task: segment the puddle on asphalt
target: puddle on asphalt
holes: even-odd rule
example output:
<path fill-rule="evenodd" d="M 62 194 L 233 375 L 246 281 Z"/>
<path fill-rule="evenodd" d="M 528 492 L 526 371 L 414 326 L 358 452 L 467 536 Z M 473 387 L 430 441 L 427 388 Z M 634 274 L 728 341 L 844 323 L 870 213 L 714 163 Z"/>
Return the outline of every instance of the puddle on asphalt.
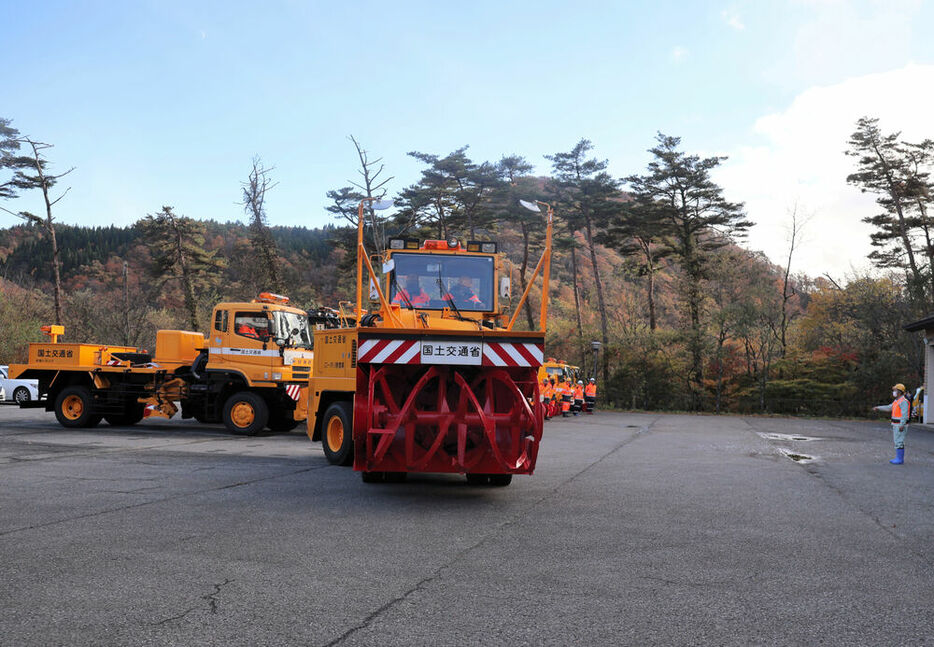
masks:
<path fill-rule="evenodd" d="M 796 462 L 803 463 L 810 463 L 815 461 L 818 457 L 797 453 L 786 449 L 780 448 L 781 453 L 792 460 Z"/>
<path fill-rule="evenodd" d="M 805 442 L 823 440 L 817 437 L 811 437 L 800 435 L 785 434 L 772 432 L 757 432 L 758 435 L 763 438 L 768 440 L 791 441 L 803 441 Z"/>

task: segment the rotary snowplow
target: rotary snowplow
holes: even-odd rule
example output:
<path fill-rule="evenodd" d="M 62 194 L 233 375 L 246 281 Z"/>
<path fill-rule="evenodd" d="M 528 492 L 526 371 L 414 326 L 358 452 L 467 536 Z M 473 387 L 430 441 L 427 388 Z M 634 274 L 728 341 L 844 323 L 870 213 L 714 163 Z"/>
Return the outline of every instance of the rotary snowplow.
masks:
<path fill-rule="evenodd" d="M 356 305 L 349 304 L 316 326 L 314 367 L 309 390 L 308 436 L 321 439 L 328 459 L 335 464 L 351 463 L 367 482 L 402 479 L 409 472 L 463 473 L 471 483 L 509 484 L 513 474 L 532 474 L 542 435 L 543 413 L 537 376 L 543 360 L 551 250 L 552 210 L 545 203 L 523 203 L 525 207 L 539 212 L 537 204 L 547 206 L 546 249 L 510 317 L 503 302 L 510 297 L 510 282 L 494 241 L 390 239 L 387 250 L 375 259 L 382 262 L 382 281 L 377 275 L 363 241 L 363 201 L 360 205 L 357 248 Z M 542 297 L 539 331 L 517 331 L 512 328 L 533 284 L 542 276 Z M 364 308 L 364 279 L 368 277 L 371 307 Z"/>

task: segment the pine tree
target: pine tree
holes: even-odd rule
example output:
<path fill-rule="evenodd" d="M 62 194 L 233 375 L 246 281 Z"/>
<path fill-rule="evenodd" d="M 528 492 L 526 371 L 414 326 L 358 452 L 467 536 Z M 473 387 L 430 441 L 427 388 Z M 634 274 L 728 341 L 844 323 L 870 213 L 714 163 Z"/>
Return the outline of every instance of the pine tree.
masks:
<path fill-rule="evenodd" d="M 612 216 L 619 211 L 618 194 L 618 182 L 606 172 L 608 160 L 587 159 L 587 154 L 594 148 L 589 140 L 581 139 L 570 152 L 546 156 L 552 163 L 554 175 L 553 182 L 564 198 L 565 217 L 577 220 L 583 230 L 592 268 L 598 301 L 603 348 L 609 349 L 608 317 L 603 282 L 597 260 L 595 236 L 604 228 Z M 603 380 L 605 384 L 609 381 L 608 351 L 602 354 L 603 360 Z"/>
<path fill-rule="evenodd" d="M 623 210 L 612 218 L 605 232 L 598 237 L 598 241 L 615 249 L 625 257 L 634 259 L 637 274 L 646 278 L 646 283 L 649 329 L 654 332 L 657 327 L 657 312 L 655 298 L 655 276 L 662 267 L 661 261 L 672 254 L 672 248 L 665 243 L 669 237 L 666 228 L 667 224 L 655 203 L 643 203 L 632 201 L 623 205 Z"/>
<path fill-rule="evenodd" d="M 498 172 L 503 180 L 491 194 L 489 200 L 490 210 L 501 225 L 511 226 L 518 230 L 522 238 L 521 259 L 519 265 L 519 277 L 521 290 L 525 291 L 528 281 L 531 246 L 539 243 L 545 229 L 545 220 L 540 213 L 535 213 L 520 207 L 517 202 L 521 199 L 527 200 L 544 199 L 540 181 L 528 175 L 535 167 L 521 156 L 512 155 L 502 157 L 498 164 Z M 536 328 L 532 310 L 531 298 L 527 298 L 524 309 L 529 331 Z"/>
<path fill-rule="evenodd" d="M 0 118 L 0 172 L 14 167 L 15 154 L 21 149 L 20 136 L 19 131 L 11 126 L 11 120 Z M 17 196 L 12 179 L 4 176 L 0 178 L 0 199 L 11 199 Z"/>
<path fill-rule="evenodd" d="M 874 249 L 869 256 L 879 268 L 903 268 L 908 275 L 909 294 L 915 302 L 925 302 L 925 286 L 930 283 L 930 298 L 934 298 L 934 249 L 927 211 L 932 199 L 931 185 L 928 179 L 934 153 L 934 143 L 927 141 L 919 145 L 912 145 L 899 140 L 900 133 L 883 134 L 876 118 L 863 117 L 857 121 L 857 129 L 850 137 L 847 155 L 858 158 L 858 170 L 847 177 L 847 182 L 877 196 L 876 202 L 883 209 L 882 213 L 862 219 L 876 228 L 870 238 Z M 918 258 L 919 254 L 926 258 L 928 267 L 924 268 Z"/>
<path fill-rule="evenodd" d="M 703 376 L 704 330 L 702 319 L 704 297 L 704 281 L 707 276 L 707 263 L 710 253 L 727 245 L 733 236 L 741 236 L 753 223 L 745 219 L 742 203 L 731 203 L 723 197 L 723 190 L 711 179 L 710 174 L 726 157 L 702 158 L 679 151 L 680 138 L 657 133 L 657 145 L 648 151 L 655 157 L 649 164 L 646 175 L 633 175 L 626 178 L 637 204 L 661 223 L 669 233 L 672 250 L 679 261 L 684 274 L 680 292 L 686 304 L 689 325 L 688 344 L 691 356 L 689 379 L 692 395 L 692 407 L 699 408 Z"/>
<path fill-rule="evenodd" d="M 490 230 L 494 223 L 494 212 L 490 207 L 489 197 L 501 184 L 502 180 L 498 166 L 487 162 L 476 164 L 466 154 L 467 146 L 463 146 L 444 157 L 418 152 L 407 153 L 427 165 L 418 183 L 403 189 L 397 200 L 400 207 L 399 220 L 434 230 L 438 238 L 445 239 L 466 235 L 470 239 L 476 239 L 479 232 Z"/>
<path fill-rule="evenodd" d="M 61 259 L 52 207 L 60 201 L 69 191 L 70 187 L 54 199 L 50 194 L 58 180 L 72 172 L 74 167 L 56 176 L 48 172 L 49 163 L 44 154 L 53 145 L 35 141 L 28 137 L 17 136 L 19 132 L 9 126 L 9 120 L 0 120 L 0 156 L 3 167 L 14 170 L 11 178 L 0 185 L 0 197 L 7 199 L 15 198 L 21 190 L 39 189 L 42 193 L 46 212 L 43 217 L 24 211 L 15 213 L 3 207 L 4 210 L 42 228 L 48 236 L 52 250 L 52 267 L 54 295 L 55 322 L 60 325 L 63 320 L 63 303 L 61 273 Z M 27 151 L 25 155 L 17 155 L 12 152 L 25 146 Z"/>
<path fill-rule="evenodd" d="M 214 253 L 205 249 L 205 224 L 190 218 L 176 215 L 171 206 L 164 206 L 159 213 L 148 215 L 138 223 L 153 261 L 152 273 L 159 283 L 175 280 L 179 281 L 183 294 L 185 307 L 192 330 L 199 330 L 196 292 L 215 287 L 218 283 L 220 272 L 224 264 Z"/>

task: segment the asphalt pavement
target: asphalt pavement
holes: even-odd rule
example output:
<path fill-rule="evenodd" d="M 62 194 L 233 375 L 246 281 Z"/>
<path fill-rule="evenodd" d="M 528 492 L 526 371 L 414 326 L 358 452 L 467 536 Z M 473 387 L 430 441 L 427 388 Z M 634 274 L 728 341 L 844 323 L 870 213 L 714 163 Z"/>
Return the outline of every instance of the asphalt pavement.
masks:
<path fill-rule="evenodd" d="M 134 427 L 64 430 L 45 412 L 0 405 L 0 646 L 55 645 L 923 645 L 934 641 L 934 432 L 914 428 L 908 436 L 905 466 L 891 466 L 892 444 L 887 423 L 743 417 L 606 413 L 548 422 L 535 475 L 518 477 L 506 488 L 468 486 L 463 476 L 413 474 L 405 484 L 363 484 L 357 472 L 328 465 L 321 448 L 299 431 L 250 438 L 227 436 L 222 427 L 148 420 Z"/>

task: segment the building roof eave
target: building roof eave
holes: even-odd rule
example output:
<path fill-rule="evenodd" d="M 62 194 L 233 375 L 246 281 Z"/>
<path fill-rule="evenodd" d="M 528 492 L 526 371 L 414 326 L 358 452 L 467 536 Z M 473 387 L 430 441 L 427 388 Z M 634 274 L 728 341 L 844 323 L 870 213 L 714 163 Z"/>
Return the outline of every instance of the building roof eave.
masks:
<path fill-rule="evenodd" d="M 914 332 L 923 330 L 934 329 L 934 313 L 922 319 L 906 324 L 903 328 L 905 331 Z"/>

